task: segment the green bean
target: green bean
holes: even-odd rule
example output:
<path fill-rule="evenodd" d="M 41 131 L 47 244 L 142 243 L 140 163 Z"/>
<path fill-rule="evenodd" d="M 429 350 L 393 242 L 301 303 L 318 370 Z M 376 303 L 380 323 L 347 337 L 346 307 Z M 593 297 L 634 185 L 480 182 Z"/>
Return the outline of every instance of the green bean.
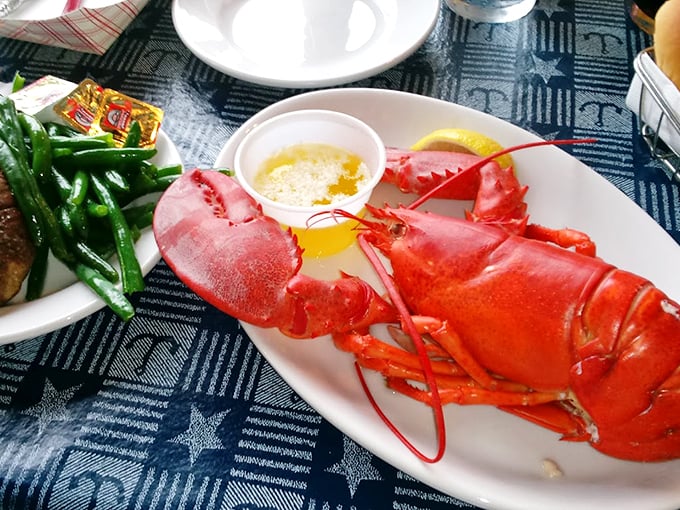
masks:
<path fill-rule="evenodd" d="M 62 232 L 70 239 L 76 239 L 76 232 L 71 218 L 65 206 L 60 206 L 55 209 L 55 214 L 58 219 Z"/>
<path fill-rule="evenodd" d="M 91 174 L 91 181 L 94 191 L 98 198 L 104 205 L 108 207 L 108 216 L 111 226 L 112 233 L 116 243 L 116 247 L 122 275 L 123 287 L 124 292 L 129 293 L 143 290 L 145 286 L 141 269 L 134 250 L 134 244 L 129 227 L 126 222 L 123 214 L 114 196 L 97 174 Z"/>
<path fill-rule="evenodd" d="M 33 189 L 35 200 L 38 207 L 38 213 L 42 218 L 46 236 L 46 240 L 56 258 L 65 263 L 73 262 L 73 256 L 66 247 L 58 222 L 54 213 L 47 203 L 37 187 L 34 179 L 30 184 Z"/>
<path fill-rule="evenodd" d="M 139 147 L 141 140 L 141 125 L 138 120 L 133 120 L 130 124 L 126 138 L 124 143 L 124 147 L 129 148 L 134 148 Z"/>
<path fill-rule="evenodd" d="M 12 87 L 11 89 L 12 93 L 16 92 L 20 90 L 24 87 L 25 83 L 25 78 L 17 71 L 16 70 L 12 83 Z"/>
<path fill-rule="evenodd" d="M 0 137 L 11 147 L 15 150 L 20 159 L 27 160 L 28 156 L 28 152 L 23 137 L 23 133 L 19 122 L 16 108 L 14 103 L 10 98 L 0 95 Z"/>
<path fill-rule="evenodd" d="M 123 213 L 127 221 L 128 225 L 142 229 L 152 224 L 154 208 L 155 210 L 155 203 L 150 202 L 138 206 L 130 207 L 123 209 Z"/>
<path fill-rule="evenodd" d="M 32 171 L 38 181 L 43 187 L 47 187 L 51 181 L 51 171 L 52 161 L 51 146 L 48 134 L 42 124 L 34 117 L 21 112 L 17 112 L 18 120 L 23 132 L 29 137 L 31 146 L 32 162 Z"/>
<path fill-rule="evenodd" d="M 130 228 L 132 237 L 135 242 L 136 242 L 140 239 L 142 234 L 140 228 L 137 227 L 137 225 L 131 225 Z"/>
<path fill-rule="evenodd" d="M 53 183 L 56 188 L 62 202 L 68 202 L 72 191 L 72 184 L 67 177 L 66 177 L 57 169 L 53 167 L 51 172 L 53 180 Z"/>
<path fill-rule="evenodd" d="M 28 189 L 26 190 L 33 198 L 36 209 L 34 213 L 40 217 L 45 236 L 45 240 L 49 245 L 55 257 L 65 263 L 73 261 L 73 256 L 66 247 L 58 222 L 54 213 L 47 203 L 38 186 L 34 176 L 30 172 L 27 168 L 27 163 L 23 162 L 25 166 L 24 175 Z"/>
<path fill-rule="evenodd" d="M 89 176 L 84 170 L 78 170 L 75 174 L 72 183 L 69 195 L 66 201 L 71 204 L 78 206 L 82 204 L 86 198 L 89 184 Z"/>
<path fill-rule="evenodd" d="M 130 163 L 137 162 L 151 158 L 157 153 L 156 149 L 144 148 L 122 148 L 115 147 L 111 148 L 91 149 L 74 152 L 69 156 L 65 157 L 67 163 L 75 167 L 97 169 L 115 168 Z"/>
<path fill-rule="evenodd" d="M 36 254 L 29 273 L 27 281 L 26 296 L 26 301 L 31 301 L 40 297 L 43 291 L 47 271 L 48 263 L 49 247 L 46 245 L 36 248 Z"/>
<path fill-rule="evenodd" d="M 123 193 L 128 192 L 130 189 L 128 182 L 122 174 L 116 170 L 112 169 L 108 169 L 102 173 L 105 181 L 108 185 L 114 192 Z"/>
<path fill-rule="evenodd" d="M 53 161 L 56 160 L 56 162 L 67 160 L 73 156 L 73 150 L 70 148 L 53 148 L 52 151 Z"/>
<path fill-rule="evenodd" d="M 78 205 L 74 205 L 68 203 L 63 206 L 66 208 L 75 236 L 81 239 L 87 239 L 89 231 L 89 223 L 87 219 L 87 213 L 85 207 Z"/>
<path fill-rule="evenodd" d="M 108 207 L 102 204 L 95 202 L 92 200 L 88 199 L 85 204 L 86 206 L 87 214 L 92 217 L 99 218 L 105 218 L 108 214 Z"/>
<path fill-rule="evenodd" d="M 183 168 L 181 164 L 176 164 L 174 165 L 168 165 L 158 168 L 155 176 L 156 178 L 160 177 L 173 176 L 177 176 L 181 174 Z"/>
<path fill-rule="evenodd" d="M 4 171 L 6 177 L 24 217 L 28 219 L 27 223 L 34 245 L 40 248 L 44 243 L 48 243 L 56 258 L 66 263 L 71 262 L 74 258 L 65 245 L 61 230 L 54 213 L 47 203 L 38 186 L 35 176 L 31 173 L 26 160 L 21 158 L 4 140 L 0 140 L 0 166 Z"/>
<path fill-rule="evenodd" d="M 130 191 L 132 195 L 137 197 L 142 196 L 146 194 L 158 191 L 158 182 L 156 178 L 149 177 L 149 176 L 139 172 L 131 182 L 130 187 Z"/>
<path fill-rule="evenodd" d="M 111 309 L 115 313 L 123 320 L 127 321 L 134 316 L 134 308 L 127 298 L 117 289 L 115 285 L 104 277 L 101 273 L 85 264 L 79 263 L 72 266 L 72 268 L 80 280 L 90 287 L 96 294 L 100 296 Z"/>
<path fill-rule="evenodd" d="M 77 229 L 83 229 L 82 224 L 87 221 L 80 215 L 83 214 L 93 217 L 105 217 L 108 213 L 108 208 L 101 204 L 97 203 L 89 197 L 86 196 L 83 203 L 77 208 L 78 220 L 74 217 L 75 212 L 70 213 L 71 219 Z M 73 184 L 61 172 L 53 167 L 52 172 L 54 185 L 57 189 L 63 203 L 72 203 Z M 88 187 L 89 185 L 89 175 L 88 178 Z M 74 175 L 74 183 L 76 178 Z M 80 195 L 79 191 L 76 195 Z M 76 202 L 79 200 L 76 197 Z"/>
<path fill-rule="evenodd" d="M 166 190 L 180 175 L 172 174 L 170 175 L 160 176 L 154 180 L 154 191 L 158 191 L 157 192 Z"/>
<path fill-rule="evenodd" d="M 54 135 L 50 136 L 50 142 L 52 147 L 61 149 L 66 148 L 75 152 L 77 151 L 102 148 L 110 148 L 114 147 L 113 137 L 111 133 L 104 133 L 106 134 L 94 135 L 73 135 L 69 136 L 65 135 Z"/>
<path fill-rule="evenodd" d="M 119 274 L 112 265 L 101 257 L 85 243 L 80 241 L 74 243 L 73 248 L 77 259 L 82 263 L 86 264 L 97 271 L 108 280 L 115 284 L 119 279 Z"/>
<path fill-rule="evenodd" d="M 158 172 L 158 168 L 155 164 L 148 160 L 144 160 L 138 163 L 138 171 L 146 176 L 150 178 L 155 178 Z"/>
<path fill-rule="evenodd" d="M 50 136 L 64 136 L 68 137 L 73 136 L 81 136 L 84 134 L 69 126 L 64 125 L 53 122 L 46 122 L 44 125 L 46 130 Z"/>
<path fill-rule="evenodd" d="M 88 234 L 89 228 L 87 218 L 89 214 L 89 209 L 88 202 L 92 202 L 91 198 L 86 197 L 87 185 L 89 178 L 84 171 L 81 175 L 77 172 L 72 184 L 62 173 L 53 168 L 52 174 L 54 187 L 56 188 L 61 200 L 61 204 L 55 208 L 55 213 L 58 212 L 58 215 L 64 225 L 68 227 L 68 232 L 71 236 L 86 239 Z M 64 212 L 60 212 L 63 208 Z M 66 219 L 63 215 L 67 215 Z"/>
<path fill-rule="evenodd" d="M 0 137 L 0 167 L 3 171 L 17 203 L 23 215 L 33 243 L 36 247 L 40 247 L 46 242 L 44 220 L 40 212 L 39 206 L 30 182 L 31 176 L 28 171 L 27 162 L 21 160 L 15 152 L 5 140 Z"/>

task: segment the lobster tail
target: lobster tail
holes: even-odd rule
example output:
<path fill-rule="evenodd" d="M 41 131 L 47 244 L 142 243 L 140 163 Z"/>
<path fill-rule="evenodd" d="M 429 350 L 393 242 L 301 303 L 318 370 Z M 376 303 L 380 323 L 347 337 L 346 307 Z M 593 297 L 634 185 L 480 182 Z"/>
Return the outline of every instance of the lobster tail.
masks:
<path fill-rule="evenodd" d="M 593 295 L 583 316 L 592 340 L 578 348 L 580 361 L 572 369 L 571 386 L 580 404 L 589 414 L 598 430 L 592 441 L 594 448 L 612 456 L 643 461 L 677 458 L 680 454 L 680 306 L 646 280 L 625 271 L 615 270 L 605 278 Z"/>

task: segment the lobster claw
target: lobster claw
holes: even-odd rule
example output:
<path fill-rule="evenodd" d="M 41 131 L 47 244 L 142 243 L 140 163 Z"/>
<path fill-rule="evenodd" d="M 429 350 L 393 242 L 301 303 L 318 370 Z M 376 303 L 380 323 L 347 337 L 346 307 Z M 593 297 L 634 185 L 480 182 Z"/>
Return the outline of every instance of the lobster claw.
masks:
<path fill-rule="evenodd" d="M 391 305 L 384 300 L 366 283 L 359 278 L 345 276 L 329 283 L 299 274 L 302 263 L 301 250 L 290 231 L 283 230 L 276 220 L 262 214 L 261 208 L 231 177 L 215 171 L 202 171 L 197 169 L 184 174 L 169 187 L 158 202 L 154 216 L 154 234 L 164 260 L 180 279 L 200 297 L 227 314 L 260 327 L 277 327 L 286 335 L 297 338 L 317 337 L 334 331 L 365 327 L 373 323 L 395 320 L 395 313 Z"/>
<path fill-rule="evenodd" d="M 449 177 L 458 173 L 462 174 L 457 180 L 456 185 L 441 190 L 434 194 L 434 198 L 465 200 L 475 200 L 480 184 L 480 175 L 477 167 L 474 171 L 462 171 L 477 164 L 482 158 L 473 154 L 448 151 L 415 151 L 392 147 L 386 147 L 386 166 L 382 181 L 393 184 L 398 187 L 401 191 L 421 195 L 430 191 Z M 493 170 L 500 169 L 499 165 L 495 161 L 491 161 L 486 164 Z"/>

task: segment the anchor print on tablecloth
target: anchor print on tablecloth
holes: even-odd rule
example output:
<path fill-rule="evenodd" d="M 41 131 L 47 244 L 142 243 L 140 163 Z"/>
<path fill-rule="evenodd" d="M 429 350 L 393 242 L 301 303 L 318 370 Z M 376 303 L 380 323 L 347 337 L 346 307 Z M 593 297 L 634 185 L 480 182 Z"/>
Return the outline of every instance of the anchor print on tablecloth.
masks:
<path fill-rule="evenodd" d="M 597 42 L 599 43 L 599 48 L 602 55 L 609 55 L 612 51 L 611 45 L 615 43 L 617 47 L 621 47 L 624 43 L 621 38 L 613 34 L 597 32 L 590 32 L 582 34 L 584 41 Z"/>
<path fill-rule="evenodd" d="M 599 127 L 605 124 L 604 117 L 605 119 L 605 114 L 608 110 L 612 110 L 616 112 L 616 114 L 621 115 L 623 108 L 615 103 L 609 102 L 602 102 L 594 100 L 582 103 L 579 107 L 579 112 L 586 112 L 587 108 L 596 113 L 594 124 Z"/>
<path fill-rule="evenodd" d="M 150 333 L 138 335 L 132 338 L 126 343 L 124 347 L 129 350 L 136 348 L 137 345 L 145 341 L 151 341 L 142 357 L 140 364 L 133 369 L 137 375 L 143 375 L 147 370 L 150 360 L 160 346 L 167 345 L 167 348 L 172 355 L 176 354 L 179 348 L 179 344 L 174 337 L 158 335 Z"/>
<path fill-rule="evenodd" d="M 69 485 L 69 490 L 74 490 L 78 489 L 85 490 L 88 485 L 91 486 L 91 493 L 88 504 L 87 510 L 94 510 L 97 506 L 98 498 L 101 493 L 105 491 L 110 499 L 113 490 L 115 494 L 114 498 L 118 504 L 122 504 L 125 500 L 125 488 L 123 483 L 117 478 L 113 476 L 100 474 L 94 471 L 87 471 L 72 476 Z"/>

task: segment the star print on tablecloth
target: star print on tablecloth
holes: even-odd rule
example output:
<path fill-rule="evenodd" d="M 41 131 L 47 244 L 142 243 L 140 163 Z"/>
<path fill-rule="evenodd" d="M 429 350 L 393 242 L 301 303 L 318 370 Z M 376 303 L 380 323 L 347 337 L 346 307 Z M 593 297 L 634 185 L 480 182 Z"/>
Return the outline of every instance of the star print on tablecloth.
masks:
<path fill-rule="evenodd" d="M 540 10 L 544 12 L 549 19 L 554 12 L 565 12 L 564 8 L 559 6 L 560 0 L 539 0 L 538 5 L 537 3 L 536 9 Z"/>
<path fill-rule="evenodd" d="M 46 380 L 41 400 L 36 404 L 22 411 L 21 413 L 36 417 L 38 421 L 39 435 L 43 432 L 49 423 L 53 421 L 68 421 L 71 417 L 71 413 L 66 407 L 68 403 L 79 389 L 81 385 L 68 388 L 61 391 L 57 390 L 49 379 Z"/>
<path fill-rule="evenodd" d="M 561 57 L 549 59 L 543 59 L 532 55 L 533 65 L 533 72 L 541 77 L 546 84 L 547 84 L 550 78 L 553 77 L 566 76 L 563 72 L 557 69 L 557 65 L 560 63 Z"/>
<path fill-rule="evenodd" d="M 217 435 L 216 430 L 229 412 L 229 410 L 216 413 L 211 416 L 207 417 L 202 414 L 195 405 L 192 405 L 191 411 L 189 428 L 184 432 L 169 440 L 172 442 L 186 445 L 189 450 L 190 463 L 193 465 L 202 451 L 208 449 L 221 450 L 225 448 L 221 440 Z"/>
<path fill-rule="evenodd" d="M 346 476 L 351 497 L 353 498 L 357 490 L 360 483 L 365 480 L 381 480 L 383 479 L 378 470 L 371 464 L 372 454 L 362 448 L 348 437 L 343 437 L 344 452 L 342 460 L 326 469 L 326 472 Z"/>

